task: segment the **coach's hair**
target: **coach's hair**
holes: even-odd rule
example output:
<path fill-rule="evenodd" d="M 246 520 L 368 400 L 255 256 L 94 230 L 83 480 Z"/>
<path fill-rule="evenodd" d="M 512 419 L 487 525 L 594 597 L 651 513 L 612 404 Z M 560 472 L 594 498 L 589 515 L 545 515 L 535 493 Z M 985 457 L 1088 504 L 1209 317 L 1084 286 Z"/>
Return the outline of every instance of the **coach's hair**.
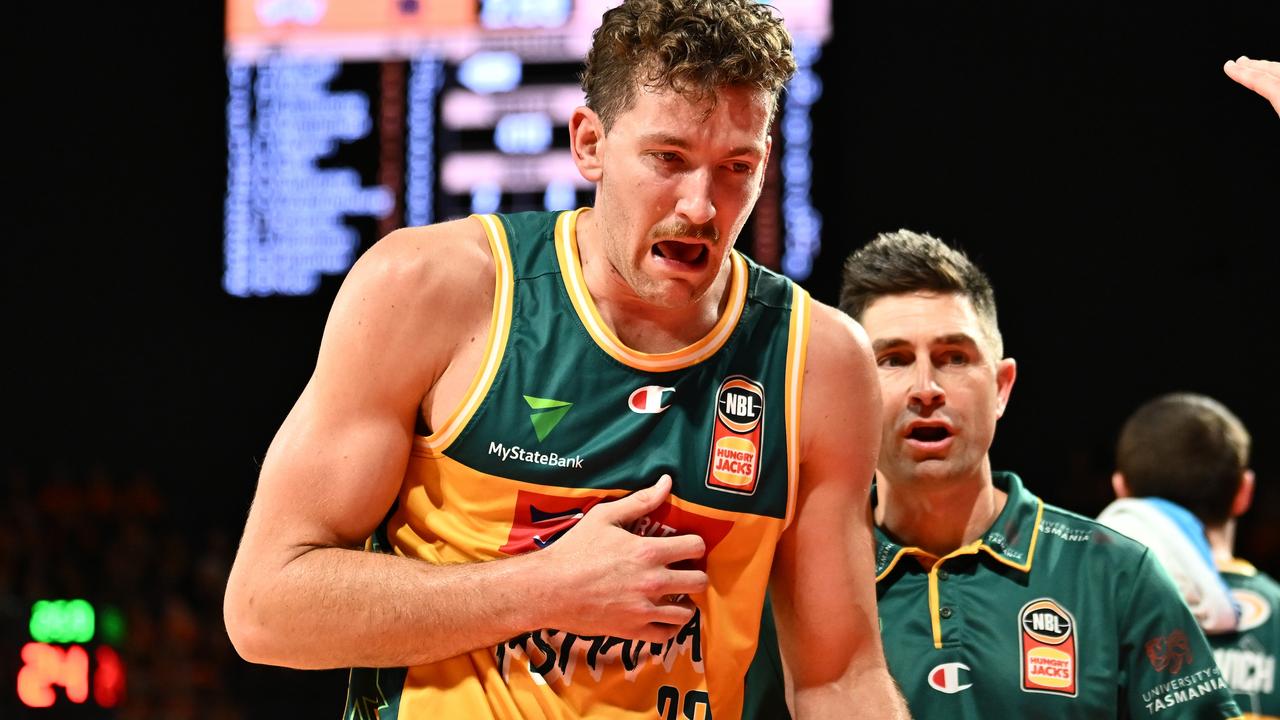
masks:
<path fill-rule="evenodd" d="M 969 299 L 982 324 L 996 359 L 1003 357 L 1003 342 L 999 329 L 993 288 L 986 275 L 961 251 L 930 235 L 902 229 L 896 232 L 879 234 L 875 239 L 848 257 L 843 268 L 843 279 L 839 302 L 840 309 L 859 321 L 868 307 L 880 297 L 924 291 L 946 294 L 957 294 Z"/>
<path fill-rule="evenodd" d="M 670 88 L 696 101 L 708 100 L 714 104 L 718 88 L 731 86 L 755 88 L 772 94 L 771 118 L 776 109 L 779 91 L 795 71 L 791 37 L 771 7 L 751 0 L 628 0 L 604 13 L 601 26 L 595 31 L 581 78 L 587 106 L 598 114 L 607 133 L 619 116 L 633 106 L 640 85 L 653 89 Z"/>
<path fill-rule="evenodd" d="M 1124 424 L 1117 444 L 1116 467 L 1135 496 L 1157 496 L 1183 506 L 1209 525 L 1220 525 L 1230 519 L 1232 503 L 1249 462 L 1251 438 L 1242 422 L 1221 403 L 1207 396 L 1189 393 L 1172 393 L 1155 398 L 1138 408 Z"/>

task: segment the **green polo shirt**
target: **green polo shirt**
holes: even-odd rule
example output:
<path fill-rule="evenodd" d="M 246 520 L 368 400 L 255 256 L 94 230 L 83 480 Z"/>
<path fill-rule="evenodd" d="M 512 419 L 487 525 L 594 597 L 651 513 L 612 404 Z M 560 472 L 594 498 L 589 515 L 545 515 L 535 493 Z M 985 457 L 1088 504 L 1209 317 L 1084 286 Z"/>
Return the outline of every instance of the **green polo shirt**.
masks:
<path fill-rule="evenodd" d="M 1005 507 L 984 537 L 937 560 L 918 548 L 900 546 L 876 528 L 876 582 L 883 642 L 888 665 L 916 718 L 979 719 L 1234 718 L 1241 714 L 1195 621 L 1171 581 L 1143 546 L 1087 518 L 1045 504 L 1010 473 L 995 473 L 994 485 L 1009 495 Z M 760 700 L 780 692 L 781 680 L 767 672 L 777 645 L 771 621 L 764 626 L 760 652 L 747 677 L 748 694 Z M 749 705 L 744 717 L 767 717 Z"/>
<path fill-rule="evenodd" d="M 1277 656 L 1280 652 L 1280 584 L 1245 561 L 1236 559 L 1219 570 L 1241 609 L 1240 627 L 1236 632 L 1208 637 L 1217 661 L 1240 706 L 1248 717 L 1280 717 L 1280 689 L 1277 685 Z"/>

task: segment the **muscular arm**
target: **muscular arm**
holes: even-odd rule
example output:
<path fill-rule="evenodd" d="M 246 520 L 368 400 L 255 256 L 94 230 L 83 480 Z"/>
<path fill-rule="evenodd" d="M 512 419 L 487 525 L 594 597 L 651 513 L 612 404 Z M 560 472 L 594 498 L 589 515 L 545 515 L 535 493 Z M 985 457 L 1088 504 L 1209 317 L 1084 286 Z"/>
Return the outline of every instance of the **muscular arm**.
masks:
<path fill-rule="evenodd" d="M 858 325 L 833 309 L 814 303 L 801 415 L 801 476 L 793 522 L 780 543 L 771 581 L 780 646 L 787 671 L 794 711 L 798 718 L 849 717 L 850 707 L 865 715 L 891 719 L 908 717 L 906 706 L 889 675 L 881 644 L 876 607 L 868 490 L 879 447 L 881 405 L 878 383 L 868 341 Z"/>
<path fill-rule="evenodd" d="M 405 472 L 419 409 L 428 393 L 446 416 L 456 402 L 440 381 L 474 336 L 484 337 L 492 304 L 494 270 L 479 222 L 468 221 L 398 232 L 377 243 L 352 269 L 331 310 L 314 374 L 270 446 L 228 585 L 223 609 L 229 634 L 239 653 L 251 661 L 303 668 L 415 665 L 450 657 L 541 627 L 583 628 L 641 639 L 665 640 L 667 624 L 687 621 L 687 609 L 645 603 L 646 593 L 697 592 L 699 583 L 685 575 L 672 576 L 665 564 L 701 554 L 701 541 L 696 538 L 636 538 L 617 526 L 627 514 L 645 511 L 665 498 L 662 487 L 598 506 L 552 548 L 534 554 L 482 563 L 444 566 L 357 550 L 392 506 Z M 602 627 L 600 617 L 574 602 L 580 598 L 623 620 Z M 605 598 L 593 597 L 593 585 L 581 573 L 603 572 Z M 576 587 L 573 598 L 549 597 L 556 587 Z M 475 369 L 462 367 L 463 386 Z"/>

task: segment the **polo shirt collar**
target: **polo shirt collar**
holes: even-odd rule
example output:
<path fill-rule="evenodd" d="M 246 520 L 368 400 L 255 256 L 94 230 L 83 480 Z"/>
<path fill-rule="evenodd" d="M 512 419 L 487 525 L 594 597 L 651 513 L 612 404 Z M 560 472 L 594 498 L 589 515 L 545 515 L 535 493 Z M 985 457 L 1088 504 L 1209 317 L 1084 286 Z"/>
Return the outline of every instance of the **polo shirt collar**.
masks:
<path fill-rule="evenodd" d="M 948 554 L 947 558 L 962 555 L 984 552 L 1003 564 L 1024 573 L 1030 572 L 1043 514 L 1043 501 L 1025 489 L 1019 477 L 1011 472 L 994 472 L 993 485 L 1007 494 L 1006 504 L 991 526 L 981 538 Z M 900 558 L 906 555 L 933 556 L 919 548 L 903 546 L 890 539 L 878 525 L 874 530 L 876 548 L 876 581 L 888 575 Z M 876 504 L 876 487 L 872 484 L 872 507 Z"/>

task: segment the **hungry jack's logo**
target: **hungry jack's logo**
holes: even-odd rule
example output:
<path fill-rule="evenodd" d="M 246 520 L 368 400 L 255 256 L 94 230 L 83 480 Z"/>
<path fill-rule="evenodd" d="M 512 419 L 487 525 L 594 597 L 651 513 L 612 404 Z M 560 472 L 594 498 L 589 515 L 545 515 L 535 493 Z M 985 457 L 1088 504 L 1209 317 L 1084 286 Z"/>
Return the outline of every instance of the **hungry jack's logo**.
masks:
<path fill-rule="evenodd" d="M 744 376 L 736 375 L 724 380 L 716 395 L 716 406 L 706 486 L 712 489 L 740 494 L 750 495 L 754 493 L 759 474 L 765 398 L 762 385 Z"/>
<path fill-rule="evenodd" d="M 1029 692 L 1059 694 L 1075 697 L 1077 693 L 1078 655 L 1074 619 L 1068 611 L 1050 598 L 1041 598 L 1024 605 L 1019 615 L 1021 646 L 1021 663 L 1022 691 Z"/>

